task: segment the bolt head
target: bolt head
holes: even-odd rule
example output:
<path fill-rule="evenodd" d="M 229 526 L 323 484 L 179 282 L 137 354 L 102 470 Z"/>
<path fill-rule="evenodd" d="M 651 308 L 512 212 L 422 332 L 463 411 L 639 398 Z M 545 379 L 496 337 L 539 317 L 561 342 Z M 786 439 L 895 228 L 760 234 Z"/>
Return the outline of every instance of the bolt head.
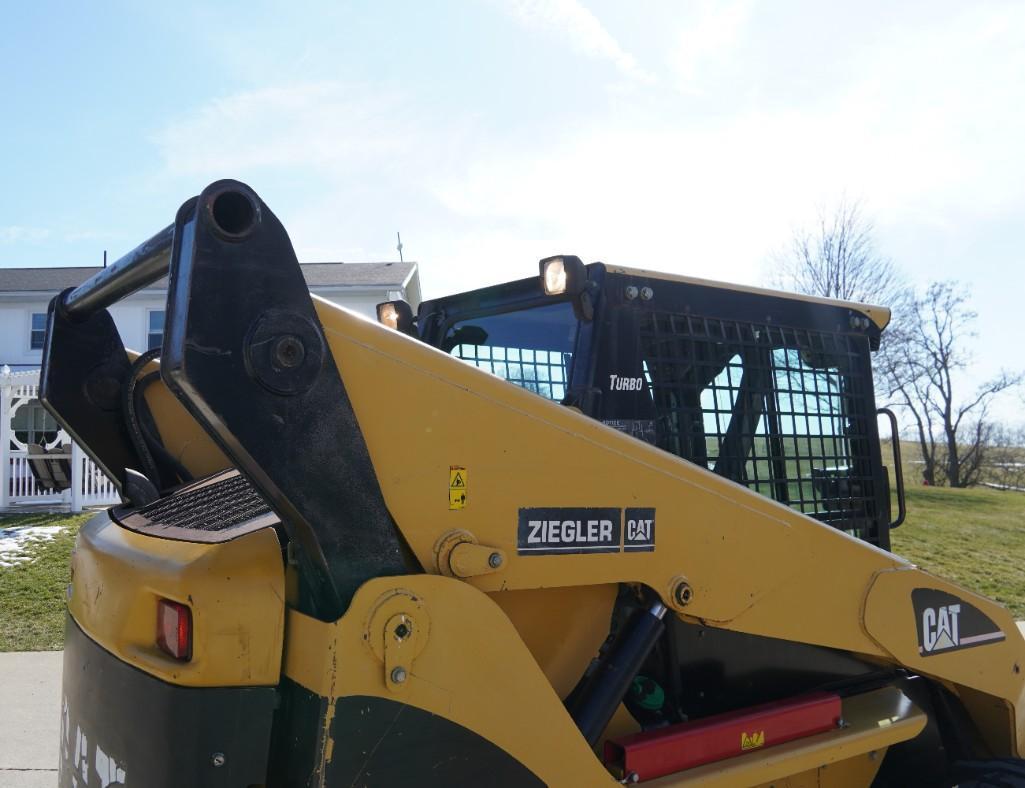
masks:
<path fill-rule="evenodd" d="M 640 291 L 640 295 L 642 300 L 646 301 L 650 301 L 653 297 L 653 289 L 649 287 L 643 287 Z"/>
<path fill-rule="evenodd" d="M 500 553 L 494 552 L 489 556 L 488 563 L 491 568 L 497 568 L 501 566 L 503 562 L 503 559 Z"/>
<path fill-rule="evenodd" d="M 399 666 L 392 669 L 390 676 L 393 683 L 400 684 L 405 682 L 407 678 L 407 672 L 404 667 Z"/>
<path fill-rule="evenodd" d="M 693 597 L 693 591 L 687 582 L 681 582 L 674 588 L 674 598 L 676 603 L 681 606 L 685 606 L 689 604 Z"/>
<path fill-rule="evenodd" d="M 211 755 L 211 764 L 216 768 L 222 767 L 226 762 L 226 756 L 222 753 L 216 752 Z"/>
<path fill-rule="evenodd" d="M 402 640 L 409 636 L 411 632 L 411 627 L 405 623 L 401 623 L 395 628 L 394 633 L 395 637 Z"/>
<path fill-rule="evenodd" d="M 624 293 L 627 300 L 633 300 L 637 298 L 639 291 L 636 286 L 631 285 L 626 287 Z"/>
<path fill-rule="evenodd" d="M 273 347 L 273 357 L 276 364 L 282 368 L 291 369 L 301 365 L 305 357 L 305 348 L 300 338 L 293 335 L 285 335 L 277 339 Z"/>

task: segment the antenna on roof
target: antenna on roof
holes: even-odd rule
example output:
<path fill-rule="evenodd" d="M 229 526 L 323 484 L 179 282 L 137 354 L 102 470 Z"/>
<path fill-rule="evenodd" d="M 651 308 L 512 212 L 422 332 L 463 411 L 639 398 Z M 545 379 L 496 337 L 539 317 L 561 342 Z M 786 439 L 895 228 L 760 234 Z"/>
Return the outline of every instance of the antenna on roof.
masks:
<path fill-rule="evenodd" d="M 402 250 L 403 250 L 403 246 L 400 233 L 397 230 L 397 234 L 396 232 L 398 242 L 396 247 L 400 258 L 400 262 L 404 262 Z"/>

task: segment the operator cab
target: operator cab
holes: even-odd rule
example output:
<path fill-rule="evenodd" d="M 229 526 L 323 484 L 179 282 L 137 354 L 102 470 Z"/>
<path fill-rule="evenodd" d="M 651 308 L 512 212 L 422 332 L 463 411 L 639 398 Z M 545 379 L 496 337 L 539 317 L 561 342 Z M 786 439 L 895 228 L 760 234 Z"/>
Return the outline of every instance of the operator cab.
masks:
<path fill-rule="evenodd" d="M 870 361 L 890 314 L 887 309 L 592 263 L 586 266 L 573 256 L 541 260 L 541 275 L 422 303 L 415 320 L 405 305 L 384 304 L 383 320 L 450 354 L 548 399 L 575 407 L 607 425 L 649 443 L 887 550 L 891 520 L 888 472 L 882 464 Z"/>

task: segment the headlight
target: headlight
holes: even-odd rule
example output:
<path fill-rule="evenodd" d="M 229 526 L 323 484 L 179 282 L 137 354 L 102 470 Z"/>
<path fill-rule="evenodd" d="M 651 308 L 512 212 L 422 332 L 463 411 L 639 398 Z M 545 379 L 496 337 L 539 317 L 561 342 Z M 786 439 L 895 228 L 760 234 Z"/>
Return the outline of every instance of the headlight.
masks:
<path fill-rule="evenodd" d="M 405 334 L 414 334 L 414 320 L 411 307 L 407 302 L 401 300 L 379 303 L 376 308 L 378 322 L 387 327 Z"/>
<path fill-rule="evenodd" d="M 575 295 L 582 290 L 586 282 L 586 270 L 580 258 L 573 256 L 554 256 L 540 260 L 541 283 L 546 296 L 554 296 L 569 293 Z"/>

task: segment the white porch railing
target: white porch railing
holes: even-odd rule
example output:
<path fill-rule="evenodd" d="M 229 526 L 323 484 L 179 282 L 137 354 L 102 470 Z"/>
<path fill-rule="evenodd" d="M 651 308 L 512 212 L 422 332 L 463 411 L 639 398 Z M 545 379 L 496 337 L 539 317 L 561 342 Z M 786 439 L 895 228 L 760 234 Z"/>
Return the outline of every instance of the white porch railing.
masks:
<path fill-rule="evenodd" d="M 12 373 L 0 373 L 0 478 L 0 512 L 16 511 L 27 506 L 50 506 L 64 508 L 77 512 L 88 506 L 112 505 L 120 500 L 115 486 L 69 436 L 62 430 L 58 431 L 55 439 L 42 446 L 46 450 L 45 461 L 64 461 L 70 469 L 70 488 L 62 491 L 47 489 L 38 482 L 31 466 L 28 445 L 19 439 L 12 427 L 12 422 L 18 410 L 34 402 L 38 395 L 38 371 Z"/>

